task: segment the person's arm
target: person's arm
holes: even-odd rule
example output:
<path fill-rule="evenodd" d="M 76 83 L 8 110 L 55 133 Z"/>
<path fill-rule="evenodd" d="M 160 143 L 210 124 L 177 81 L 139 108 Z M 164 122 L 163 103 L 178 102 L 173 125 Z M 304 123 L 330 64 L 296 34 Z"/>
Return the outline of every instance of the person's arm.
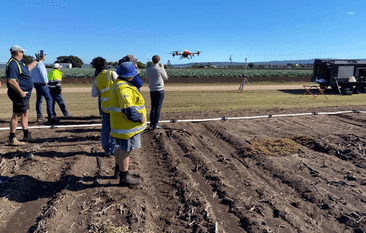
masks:
<path fill-rule="evenodd" d="M 39 61 L 36 60 L 32 61 L 29 65 L 28 63 L 28 68 L 30 72 L 38 63 L 38 62 Z"/>
<path fill-rule="evenodd" d="M 97 88 L 96 87 L 95 83 L 96 79 L 94 79 L 93 83 L 92 81 L 92 85 L 91 96 L 93 97 L 97 97 L 101 95 L 101 94 Z"/>
<path fill-rule="evenodd" d="M 134 64 L 136 69 L 138 73 L 136 74 L 139 75 L 140 73 L 140 71 L 136 62 Z"/>
<path fill-rule="evenodd" d="M 122 109 L 122 111 L 127 117 L 130 121 L 143 123 L 145 120 L 143 115 L 139 113 L 136 109 L 136 107 L 130 107 L 128 108 Z"/>
<path fill-rule="evenodd" d="M 121 91 L 118 95 L 119 102 L 122 113 L 124 113 L 130 121 L 143 123 L 145 120 L 144 116 L 142 114 L 138 112 L 135 106 L 132 106 L 132 100 L 131 96 L 132 94 L 131 90 L 121 90 Z"/>
<path fill-rule="evenodd" d="M 34 55 L 36 56 L 36 60 L 32 61 L 29 65 L 28 63 L 28 68 L 30 72 L 37 64 L 38 64 L 41 59 L 40 55 L 38 54 Z"/>
<path fill-rule="evenodd" d="M 7 81 L 11 88 L 17 92 L 17 94 L 18 92 L 23 99 L 26 96 L 27 92 L 24 92 L 20 87 L 16 79 L 10 78 L 12 79 L 8 79 Z"/>
<path fill-rule="evenodd" d="M 168 80 L 168 76 L 165 70 L 164 65 L 160 63 L 159 66 L 161 69 L 160 68 L 161 73 L 160 71 L 162 77 L 164 80 Z"/>

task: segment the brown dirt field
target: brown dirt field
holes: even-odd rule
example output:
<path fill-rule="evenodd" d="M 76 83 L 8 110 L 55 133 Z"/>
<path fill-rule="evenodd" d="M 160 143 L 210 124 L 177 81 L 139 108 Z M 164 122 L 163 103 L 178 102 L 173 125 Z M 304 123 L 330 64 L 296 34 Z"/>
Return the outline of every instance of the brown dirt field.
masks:
<path fill-rule="evenodd" d="M 132 154 L 130 164 L 134 174 L 142 179 L 142 185 L 133 188 L 117 187 L 118 180 L 112 179 L 115 157 L 103 157 L 100 141 L 100 126 L 92 126 L 101 122 L 101 118 L 64 118 L 60 124 L 64 126 L 79 125 L 75 127 L 31 128 L 38 141 L 22 146 L 14 147 L 6 146 L 8 130 L 0 130 L 0 175 L 9 179 L 0 185 L 0 232 L 216 232 L 287 232 L 336 232 L 357 233 L 366 232 L 366 136 L 365 106 L 356 106 L 361 113 L 320 114 L 316 113 L 355 110 L 355 106 L 311 109 L 312 115 L 275 117 L 275 114 L 301 113 L 300 109 L 284 109 L 252 111 L 173 113 L 162 113 L 161 120 L 178 120 L 174 123 L 162 123 L 163 129 L 142 132 L 142 148 Z M 266 115 L 262 118 L 187 122 L 181 120 Z M 101 160 L 101 171 L 96 183 L 98 168 L 95 154 L 90 152 L 95 147 Z M 1 121 L 0 127 L 8 127 L 9 122 Z M 30 126 L 43 126 L 35 122 L 30 122 Z M 16 133 L 20 139 L 22 134 L 20 130 Z"/>

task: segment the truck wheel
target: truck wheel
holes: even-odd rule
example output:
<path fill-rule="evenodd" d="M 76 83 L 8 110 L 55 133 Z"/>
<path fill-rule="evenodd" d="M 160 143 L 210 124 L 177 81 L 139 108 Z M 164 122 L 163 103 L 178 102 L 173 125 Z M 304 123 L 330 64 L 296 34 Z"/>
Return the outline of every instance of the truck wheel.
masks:
<path fill-rule="evenodd" d="M 356 92 L 359 94 L 365 93 L 365 86 L 363 84 L 359 84 L 356 88 Z"/>

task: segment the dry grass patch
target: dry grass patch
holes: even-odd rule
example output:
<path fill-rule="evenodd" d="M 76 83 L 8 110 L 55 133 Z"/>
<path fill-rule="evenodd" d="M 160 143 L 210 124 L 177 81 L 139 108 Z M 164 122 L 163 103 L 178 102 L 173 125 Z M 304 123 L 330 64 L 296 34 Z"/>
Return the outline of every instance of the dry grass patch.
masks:
<path fill-rule="evenodd" d="M 290 154 L 297 153 L 304 141 L 312 140 L 312 138 L 307 136 L 284 136 L 286 137 L 276 138 L 253 139 L 251 142 L 251 146 L 243 149 L 242 153 L 247 156 L 258 154 L 262 154 L 272 156 L 282 156 Z"/>

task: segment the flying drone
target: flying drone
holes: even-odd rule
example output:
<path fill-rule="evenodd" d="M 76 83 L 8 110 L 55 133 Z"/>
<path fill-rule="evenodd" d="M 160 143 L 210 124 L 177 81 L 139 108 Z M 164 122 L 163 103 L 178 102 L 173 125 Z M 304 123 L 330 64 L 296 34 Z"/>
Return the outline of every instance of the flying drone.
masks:
<path fill-rule="evenodd" d="M 178 56 L 180 56 L 180 59 L 184 58 L 191 59 L 193 58 L 195 54 L 199 55 L 200 53 L 200 51 L 199 51 L 192 53 L 187 50 L 185 50 L 181 53 L 178 51 L 174 51 L 171 53 L 173 57 Z"/>

